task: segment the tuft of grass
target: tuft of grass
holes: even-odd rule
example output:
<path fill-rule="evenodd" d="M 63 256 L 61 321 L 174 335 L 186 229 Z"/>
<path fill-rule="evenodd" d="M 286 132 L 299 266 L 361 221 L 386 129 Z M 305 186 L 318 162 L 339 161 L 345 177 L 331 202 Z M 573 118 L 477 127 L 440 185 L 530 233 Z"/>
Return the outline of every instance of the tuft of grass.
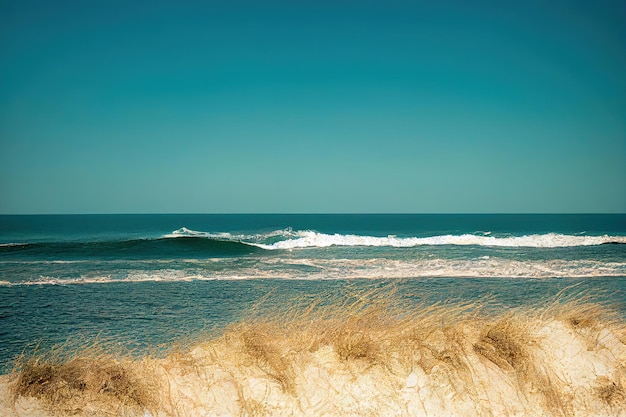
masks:
<path fill-rule="evenodd" d="M 287 355 L 277 342 L 285 338 L 276 337 L 281 333 L 276 327 L 270 324 L 258 325 L 240 329 L 240 336 L 243 343 L 244 350 L 255 362 L 257 366 L 261 369 L 271 378 L 280 384 L 284 392 L 295 394 L 294 372 L 292 364 Z"/>
<path fill-rule="evenodd" d="M 596 383 L 595 391 L 598 397 L 605 403 L 611 406 L 619 405 L 623 406 L 626 399 L 626 393 L 621 385 L 615 382 L 610 380 L 606 377 L 602 376 L 597 378 Z"/>
<path fill-rule="evenodd" d="M 487 328 L 484 333 L 479 342 L 474 345 L 475 351 L 485 357 L 505 371 L 514 371 L 523 374 L 527 373 L 530 360 L 527 346 L 532 342 L 524 325 L 513 316 L 506 316 Z"/>
<path fill-rule="evenodd" d="M 157 403 L 156 393 L 160 390 L 159 383 L 149 371 L 148 360 L 137 361 L 127 357 L 120 358 L 111 353 L 105 353 L 102 347 L 95 345 L 72 352 L 68 347 L 59 347 L 43 354 L 36 352 L 29 356 L 24 356 L 16 362 L 16 378 L 11 389 L 14 402 L 21 397 L 37 399 L 45 410 L 54 415 L 97 415 L 102 416 L 143 415 L 146 410 L 154 410 Z"/>

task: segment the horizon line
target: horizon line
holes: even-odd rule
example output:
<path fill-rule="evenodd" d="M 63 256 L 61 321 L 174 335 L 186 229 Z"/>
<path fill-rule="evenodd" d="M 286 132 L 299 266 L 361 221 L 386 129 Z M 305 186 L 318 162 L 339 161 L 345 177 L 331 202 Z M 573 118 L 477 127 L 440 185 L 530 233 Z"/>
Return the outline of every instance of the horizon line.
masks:
<path fill-rule="evenodd" d="M 113 216 L 152 215 L 170 216 L 177 215 L 266 215 L 270 216 L 287 215 L 322 215 L 422 215 L 626 215 L 626 212 L 113 212 L 109 213 L 103 212 L 77 212 L 73 213 L 69 212 L 67 213 L 0 213 L 0 216 L 104 216 L 108 215 Z"/>

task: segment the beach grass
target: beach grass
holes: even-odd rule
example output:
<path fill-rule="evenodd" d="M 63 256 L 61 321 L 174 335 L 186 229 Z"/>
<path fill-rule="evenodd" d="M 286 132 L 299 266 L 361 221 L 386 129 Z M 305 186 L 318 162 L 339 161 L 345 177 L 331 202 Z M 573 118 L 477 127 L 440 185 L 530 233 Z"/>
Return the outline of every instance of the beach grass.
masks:
<path fill-rule="evenodd" d="M 182 343 L 163 357 L 115 351 L 97 343 L 67 346 L 23 356 L 17 362 L 8 385 L 12 417 L 37 409 L 49 416 L 110 416 L 293 415 L 356 415 L 457 416 L 466 415 L 619 416 L 626 407 L 626 323 L 608 306 L 597 305 L 575 292 L 512 310 L 494 306 L 492 300 L 411 304 L 391 287 L 285 300 L 270 294 L 219 335 L 203 341 L 196 336 L 194 344 Z"/>

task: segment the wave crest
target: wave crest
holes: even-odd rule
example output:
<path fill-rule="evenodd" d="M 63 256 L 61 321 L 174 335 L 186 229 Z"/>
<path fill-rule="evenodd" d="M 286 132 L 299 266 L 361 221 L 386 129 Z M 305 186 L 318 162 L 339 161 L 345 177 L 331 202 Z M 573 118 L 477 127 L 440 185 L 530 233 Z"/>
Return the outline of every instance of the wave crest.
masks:
<path fill-rule="evenodd" d="M 202 238 L 229 241 L 234 241 L 246 244 L 253 244 L 257 242 L 261 242 L 278 238 L 290 238 L 300 236 L 302 232 L 295 232 L 290 228 L 276 230 L 264 233 L 248 234 L 233 234 L 229 232 L 208 232 L 192 230 L 186 227 L 183 227 L 163 236 L 163 238 L 169 239 L 174 238 Z"/>
<path fill-rule="evenodd" d="M 295 231 L 290 228 L 255 234 L 232 234 L 228 232 L 216 233 L 197 231 L 183 227 L 164 236 L 164 238 L 180 238 L 191 237 L 230 241 L 235 241 L 268 250 L 283 250 L 309 248 L 325 248 L 334 246 L 361 247 L 391 247 L 402 248 L 422 246 L 438 246 L 447 245 L 470 246 L 547 248 L 591 246 L 605 244 L 626 244 L 626 236 L 611 236 L 607 235 L 593 236 L 581 234 L 570 235 L 557 233 L 534 234 L 518 236 L 495 236 L 490 232 L 439 235 L 423 237 L 398 237 L 394 235 L 389 235 L 385 237 L 339 233 L 331 234 L 308 230 Z"/>
<path fill-rule="evenodd" d="M 401 248 L 405 247 L 450 245 L 508 247 L 521 247 L 546 248 L 588 246 L 612 243 L 626 244 L 626 236 L 590 236 L 568 235 L 554 233 L 529 235 L 510 237 L 498 237 L 486 234 L 478 235 L 471 234 L 451 235 L 443 235 L 427 237 L 399 237 L 393 236 L 383 237 L 336 234 L 327 234 L 310 231 L 302 231 L 297 238 L 266 244 L 259 243 L 255 245 L 268 250 L 342 246 L 357 246 L 396 247 Z"/>

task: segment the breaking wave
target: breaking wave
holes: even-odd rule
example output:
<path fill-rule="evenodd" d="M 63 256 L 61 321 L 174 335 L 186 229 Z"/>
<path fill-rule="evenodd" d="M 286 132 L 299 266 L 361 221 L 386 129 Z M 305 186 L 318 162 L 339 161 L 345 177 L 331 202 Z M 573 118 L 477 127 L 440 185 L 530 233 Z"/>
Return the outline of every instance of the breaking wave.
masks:
<path fill-rule="evenodd" d="M 527 278 L 626 276 L 626 267 L 621 250 L 626 241 L 626 236 L 593 236 L 581 234 L 574 235 L 551 233 L 516 236 L 495 235 L 488 232 L 469 234 L 444 234 L 433 236 L 376 236 L 345 234 L 328 234 L 315 231 L 284 229 L 252 234 L 223 232 L 219 233 L 204 232 L 181 228 L 165 235 L 129 240 L 112 240 L 6 243 L 0 245 L 0 272 L 9 271 L 0 282 L 0 286 L 31 285 L 83 284 L 120 282 L 214 280 L 234 280 L 263 278 L 319 280 L 363 278 L 488 277 Z"/>
<path fill-rule="evenodd" d="M 489 232 L 455 235 L 451 234 L 422 237 L 404 237 L 390 236 L 384 237 L 347 234 L 327 234 L 309 230 L 301 231 L 294 231 L 290 229 L 278 230 L 262 234 L 245 235 L 247 234 L 214 233 L 195 231 L 184 227 L 164 236 L 168 238 L 187 238 L 191 237 L 235 241 L 269 250 L 282 250 L 308 248 L 324 248 L 334 246 L 391 247 L 404 248 L 408 247 L 452 245 L 469 246 L 546 248 L 589 246 L 607 244 L 626 244 L 626 236 L 590 236 L 578 234 L 572 235 L 553 233 L 516 236 L 494 236 Z"/>
<path fill-rule="evenodd" d="M 160 237 L 124 240 L 80 241 L 6 243 L 0 244 L 0 255 L 17 255 L 26 260 L 30 258 L 40 258 L 52 260 L 105 259 L 159 259 L 165 257 L 220 257 L 237 256 L 254 253 L 261 249 L 266 251 L 339 247 L 374 247 L 405 248 L 425 246 L 441 246 L 445 245 L 458 246 L 553 248 L 590 246 L 608 244 L 626 244 L 626 236 L 602 236 L 568 235 L 553 233 L 518 236 L 494 236 L 488 233 L 455 235 L 451 234 L 422 237 L 372 236 L 345 234 L 328 234 L 312 231 L 295 231 L 287 229 L 255 234 L 209 233 L 182 228 Z"/>
<path fill-rule="evenodd" d="M 247 234 L 232 234 L 228 232 L 218 232 L 216 233 L 197 231 L 183 227 L 163 236 L 163 238 L 188 238 L 193 237 L 232 241 L 242 241 L 243 244 L 246 241 L 255 241 L 271 239 L 277 237 L 289 238 L 290 237 L 299 236 L 300 232 L 295 232 L 290 228 L 272 231 L 267 233 Z"/>
<path fill-rule="evenodd" d="M 458 235 L 446 235 L 427 237 L 398 237 L 394 236 L 382 237 L 335 234 L 326 234 L 309 231 L 299 232 L 299 237 L 270 244 L 255 244 L 259 247 L 270 250 L 338 246 L 382 246 L 403 248 L 404 247 L 450 245 L 504 247 L 517 247 L 550 248 L 601 245 L 610 243 L 626 244 L 626 236 L 588 236 L 566 235 L 553 233 L 508 237 L 498 237 L 487 235 L 464 234 Z"/>

